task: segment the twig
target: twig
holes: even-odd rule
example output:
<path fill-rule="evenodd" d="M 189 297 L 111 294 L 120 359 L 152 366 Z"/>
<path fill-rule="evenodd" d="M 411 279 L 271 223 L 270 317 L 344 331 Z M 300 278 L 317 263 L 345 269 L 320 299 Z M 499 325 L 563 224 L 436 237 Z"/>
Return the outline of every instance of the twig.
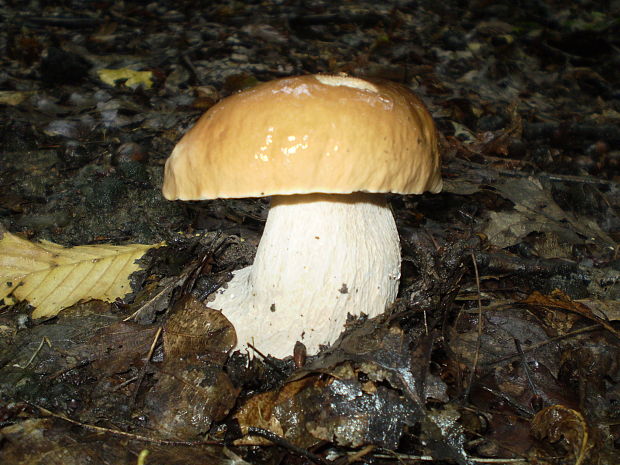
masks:
<path fill-rule="evenodd" d="M 247 344 L 248 348 L 252 349 L 256 354 L 260 356 L 264 363 L 265 363 L 275 369 L 277 373 L 279 373 L 284 380 L 287 376 L 282 369 L 275 364 L 265 355 L 252 344 L 248 342 Z"/>
<path fill-rule="evenodd" d="M 536 350 L 547 345 L 560 340 L 566 339 L 570 337 L 595 330 L 600 330 L 601 326 L 598 324 L 585 327 L 580 329 L 566 334 L 560 335 L 538 343 L 532 345 L 524 349 L 522 349 L 524 353 L 531 352 Z M 488 367 L 512 360 L 518 357 L 518 354 L 512 354 L 500 358 L 496 360 L 484 364 L 485 367 Z"/>
<path fill-rule="evenodd" d="M 205 86 L 205 82 L 201 75 L 196 68 L 193 63 L 190 59 L 187 53 L 183 53 L 182 56 L 183 61 L 187 66 L 190 70 L 194 76 L 194 77 L 201 86 Z"/>
<path fill-rule="evenodd" d="M 294 445 L 284 438 L 272 432 L 262 428 L 254 427 L 249 427 L 247 435 L 258 436 L 268 440 L 274 444 L 282 447 L 294 453 L 321 465 L 328 465 L 330 462 L 315 454 L 307 450 Z"/>
<path fill-rule="evenodd" d="M 426 455 L 414 455 L 399 453 L 391 451 L 385 451 L 386 453 L 373 454 L 373 457 L 379 458 L 394 459 L 401 461 L 404 459 L 408 460 L 432 462 L 437 461 L 434 457 Z M 503 458 L 487 458 L 467 456 L 467 459 L 471 462 L 477 463 L 504 464 L 515 464 L 520 463 L 525 464 L 529 462 L 524 458 L 513 459 Z"/>
<path fill-rule="evenodd" d="M 350 464 L 355 462 L 363 458 L 374 450 L 377 447 L 374 445 L 369 445 L 356 452 L 352 455 L 348 457 L 347 462 L 348 463 Z"/>
<path fill-rule="evenodd" d="M 567 175 L 543 172 L 538 172 L 535 176 L 540 178 L 544 178 L 556 182 L 568 182 L 588 184 L 611 185 L 615 185 L 619 184 L 617 181 L 598 178 L 590 176 Z M 509 177 L 523 178 L 532 176 L 531 173 L 508 170 L 494 170 L 497 174 Z M 489 167 L 487 165 L 460 158 L 458 160 L 472 168 L 484 169 Z M 511 159 L 501 159 L 504 161 L 515 161 Z"/>
<path fill-rule="evenodd" d="M 180 296 L 184 296 L 188 294 L 193 290 L 198 279 L 201 275 L 211 271 L 212 263 L 211 259 L 220 252 L 223 247 L 228 244 L 227 238 L 222 238 L 222 232 L 219 230 L 209 244 L 207 251 L 203 254 L 199 264 L 190 271 L 185 278 L 180 291 Z M 222 284 L 218 284 L 217 286 L 209 291 L 209 294 L 215 292 Z M 203 300 L 207 296 L 205 295 L 199 300 Z"/>
<path fill-rule="evenodd" d="M 111 8 L 107 10 L 110 15 L 117 19 L 121 20 L 130 24 L 137 25 L 142 23 L 139 22 L 143 19 L 141 18 L 139 19 L 126 16 L 114 10 L 114 8 Z"/>
<path fill-rule="evenodd" d="M 514 408 L 527 416 L 528 419 L 530 419 L 534 416 L 536 412 L 529 408 L 525 407 L 511 397 L 501 392 L 483 385 L 481 388 L 501 399 Z"/>
<path fill-rule="evenodd" d="M 13 19 L 24 21 L 22 22 L 29 23 L 40 25 L 60 27 L 73 28 L 93 27 L 102 23 L 102 19 L 83 17 L 72 17 L 38 16 L 20 15 Z"/>
<path fill-rule="evenodd" d="M 26 368 L 32 363 L 43 347 L 44 343 L 47 343 L 48 347 L 52 348 L 51 347 L 51 343 L 48 338 L 44 336 L 41 341 L 39 345 L 32 355 L 28 362 L 23 366 L 18 365 L 20 364 L 14 364 L 13 366 L 17 368 L 25 369 Z"/>
<path fill-rule="evenodd" d="M 47 380 L 53 380 L 73 370 L 84 367 L 92 363 L 92 360 L 88 359 L 84 360 L 82 360 L 74 364 L 69 367 L 66 367 L 48 376 Z"/>
<path fill-rule="evenodd" d="M 120 390 L 126 386 L 134 382 L 140 378 L 137 376 L 135 376 L 125 381 L 111 389 L 112 392 L 115 392 Z"/>
<path fill-rule="evenodd" d="M 160 326 L 157 330 L 148 353 L 144 364 L 137 378 L 136 385 L 132 397 L 131 402 L 131 406 L 134 405 L 141 385 L 145 375 L 155 348 L 162 332 L 162 327 Z"/>
<path fill-rule="evenodd" d="M 225 446 L 221 441 L 185 441 L 158 439 L 126 432 L 84 423 L 73 419 L 61 414 L 56 413 L 38 405 L 25 401 L 25 403 L 39 410 L 42 414 L 63 420 L 87 430 L 99 433 L 105 433 L 128 438 L 133 440 L 151 443 L 161 445 L 181 445 L 188 446 L 211 445 Z"/>
<path fill-rule="evenodd" d="M 121 321 L 126 322 L 130 320 L 137 321 L 138 316 L 146 309 L 150 308 L 153 303 L 160 299 L 167 294 L 177 287 L 181 285 L 183 281 L 179 279 L 167 285 L 166 285 L 158 292 L 153 296 L 152 296 L 145 302 L 133 313 Z"/>
<path fill-rule="evenodd" d="M 536 174 L 537 177 L 544 178 L 556 182 L 569 182 L 587 184 L 610 185 L 615 185 L 619 183 L 617 181 L 585 176 L 567 175 L 542 172 Z M 531 174 L 524 173 L 508 170 L 497 170 L 502 175 L 513 177 L 529 177 Z"/>
<path fill-rule="evenodd" d="M 333 24 L 352 23 L 356 25 L 373 25 L 387 18 L 374 12 L 367 12 L 369 13 L 349 14 L 342 14 L 338 13 L 332 14 L 306 14 L 302 16 L 296 16 L 288 19 L 293 26 L 303 26 L 316 25 Z"/>
<path fill-rule="evenodd" d="M 519 339 L 514 340 L 517 352 L 521 358 L 521 362 L 530 388 L 534 395 L 540 396 L 540 392 L 533 381 L 529 368 L 526 357 L 523 351 Z"/>
<path fill-rule="evenodd" d="M 478 330 L 476 348 L 473 364 L 470 375 L 468 384 L 466 388 L 465 398 L 466 400 L 469 396 L 473 382 L 479 359 L 481 345 L 482 331 L 482 308 L 480 286 L 480 281 L 478 269 L 475 257 L 472 251 L 470 255 L 472 260 L 473 265 L 475 274 L 477 290 L 478 294 L 477 302 L 478 306 Z"/>

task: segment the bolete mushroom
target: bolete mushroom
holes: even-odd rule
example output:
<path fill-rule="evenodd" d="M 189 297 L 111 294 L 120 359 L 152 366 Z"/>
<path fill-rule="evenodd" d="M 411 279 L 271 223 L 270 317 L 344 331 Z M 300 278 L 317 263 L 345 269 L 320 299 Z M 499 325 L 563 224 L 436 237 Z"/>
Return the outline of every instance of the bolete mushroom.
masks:
<path fill-rule="evenodd" d="M 237 271 L 226 287 L 218 291 L 209 306 L 222 311 L 236 328 L 239 349 L 250 343 L 263 353 L 279 357 L 291 355 L 296 341 L 303 341 L 309 354 L 317 353 L 321 345 L 332 344 L 342 331 L 348 314 L 376 316 L 396 299 L 400 275 L 400 246 L 395 221 L 383 193 L 416 194 L 426 191 L 437 192 L 441 189 L 440 164 L 435 125 L 424 104 L 408 88 L 392 83 L 380 83 L 339 75 L 307 75 L 268 82 L 224 99 L 207 111 L 177 145 L 166 163 L 163 193 L 167 199 L 192 200 L 271 196 L 271 207 L 253 265 Z"/>

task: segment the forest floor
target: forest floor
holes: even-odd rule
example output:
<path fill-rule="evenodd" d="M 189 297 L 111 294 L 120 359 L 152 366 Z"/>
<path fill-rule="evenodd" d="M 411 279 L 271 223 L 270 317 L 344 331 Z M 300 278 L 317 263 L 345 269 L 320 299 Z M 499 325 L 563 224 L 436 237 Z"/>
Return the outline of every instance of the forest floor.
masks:
<path fill-rule="evenodd" d="M 0 201 L 0 235 L 64 245 L 161 244 L 142 259 L 143 271 L 132 276 L 133 293 L 112 303 L 89 299 L 46 318 L 33 318 L 29 304 L 6 297 L 0 309 L 0 462 L 4 464 L 199 464 L 405 463 L 618 464 L 620 459 L 620 3 L 616 1 L 505 0 L 352 2 L 266 0 L 261 2 L 111 2 L 8 0 L 0 4 Z M 161 196 L 164 164 L 174 145 L 204 111 L 231 94 L 275 78 L 314 73 L 339 73 L 400 82 L 415 91 L 429 107 L 440 132 L 444 189 L 440 194 L 390 197 L 402 244 L 403 264 L 399 299 L 384 316 L 353 322 L 335 346 L 303 361 L 228 353 L 235 339 L 231 325 L 203 306 L 198 299 L 253 259 L 269 207 L 267 198 L 170 203 Z M 210 325 L 210 334 L 192 331 Z"/>

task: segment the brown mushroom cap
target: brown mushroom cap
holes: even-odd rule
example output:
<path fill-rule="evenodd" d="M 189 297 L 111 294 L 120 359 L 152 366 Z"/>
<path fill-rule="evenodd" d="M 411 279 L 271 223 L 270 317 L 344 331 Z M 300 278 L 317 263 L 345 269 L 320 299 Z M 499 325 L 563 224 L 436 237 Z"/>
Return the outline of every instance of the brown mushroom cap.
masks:
<path fill-rule="evenodd" d="M 414 194 L 426 191 L 437 192 L 441 190 L 440 163 L 436 131 L 432 118 L 421 100 L 405 87 L 392 83 L 373 83 L 360 79 L 339 76 L 309 75 L 271 81 L 224 99 L 207 111 L 177 145 L 166 163 L 163 193 L 167 199 L 191 200 L 317 193 L 348 193 L 357 192 Z"/>

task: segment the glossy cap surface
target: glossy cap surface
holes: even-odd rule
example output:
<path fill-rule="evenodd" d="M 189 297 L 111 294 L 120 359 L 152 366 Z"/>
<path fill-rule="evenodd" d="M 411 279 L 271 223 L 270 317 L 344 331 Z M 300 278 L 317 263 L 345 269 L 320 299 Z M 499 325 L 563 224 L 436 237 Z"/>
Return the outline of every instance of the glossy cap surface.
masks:
<path fill-rule="evenodd" d="M 392 83 L 377 83 L 350 77 L 320 75 L 311 75 L 281 79 L 265 83 L 222 100 L 206 112 L 176 146 L 166 163 L 163 193 L 167 199 L 193 200 L 315 193 L 387 192 L 410 194 L 441 191 L 440 162 L 435 125 L 427 109 L 418 97 L 405 87 Z"/>

